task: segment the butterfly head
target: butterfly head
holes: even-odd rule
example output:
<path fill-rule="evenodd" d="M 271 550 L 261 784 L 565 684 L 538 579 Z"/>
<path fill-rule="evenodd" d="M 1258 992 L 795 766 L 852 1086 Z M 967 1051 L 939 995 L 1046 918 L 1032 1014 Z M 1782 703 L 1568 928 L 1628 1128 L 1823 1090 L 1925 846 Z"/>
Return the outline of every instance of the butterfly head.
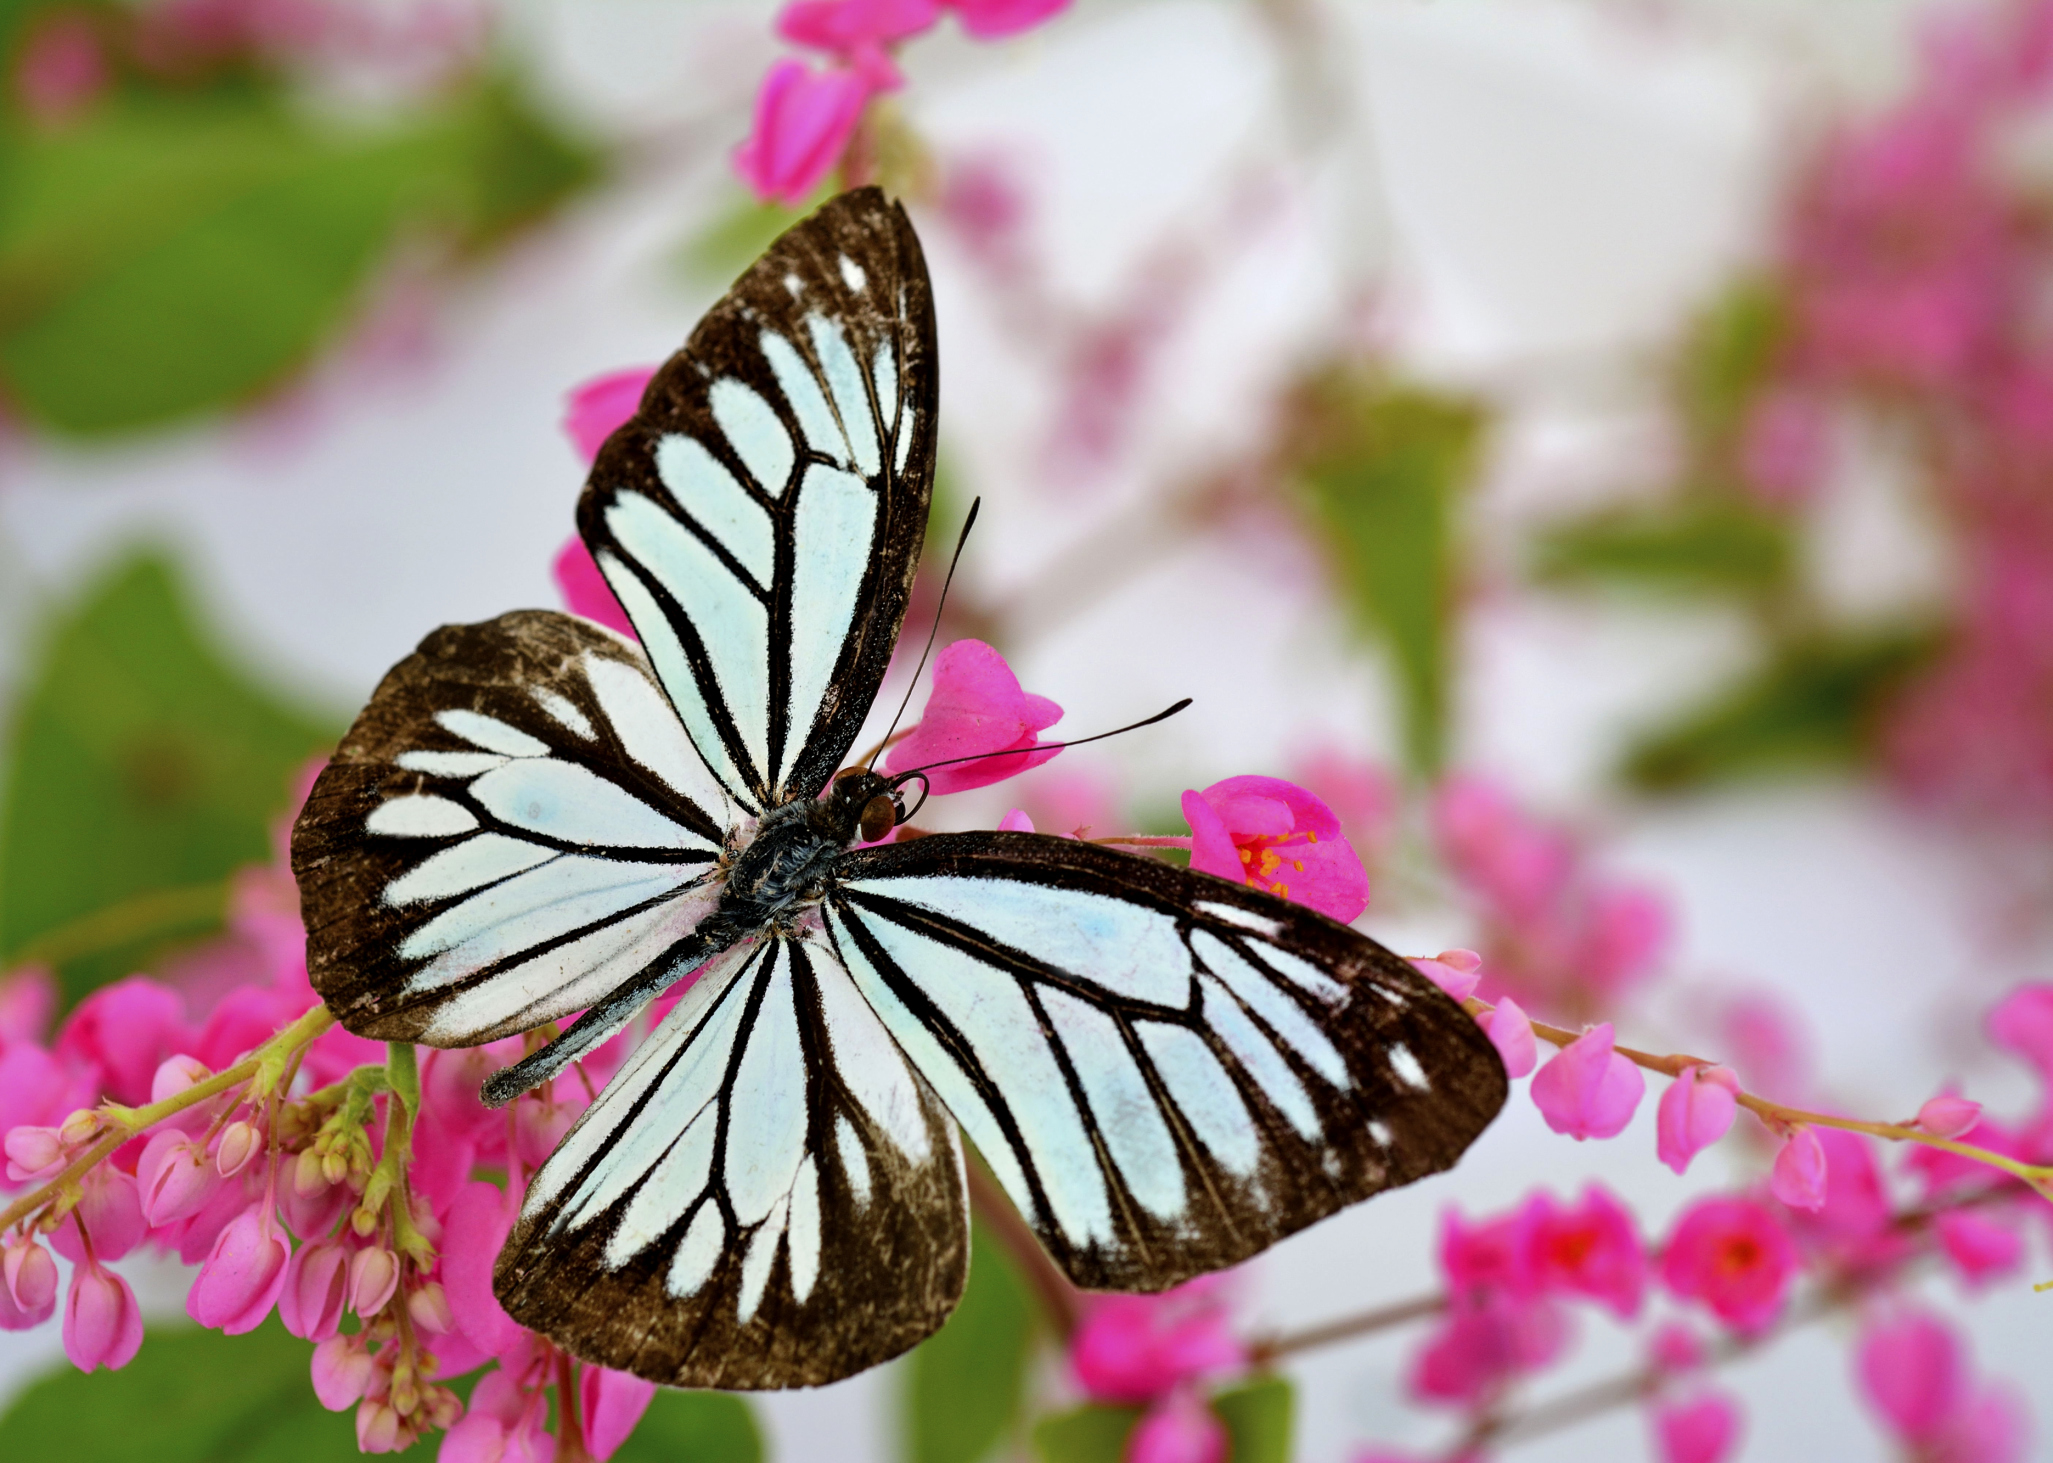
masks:
<path fill-rule="evenodd" d="M 908 776 L 890 778 L 861 767 L 845 769 L 837 775 L 826 800 L 826 816 L 830 826 L 844 843 L 879 841 L 909 817 L 901 789 Z M 924 789 L 926 779 L 918 777 Z"/>

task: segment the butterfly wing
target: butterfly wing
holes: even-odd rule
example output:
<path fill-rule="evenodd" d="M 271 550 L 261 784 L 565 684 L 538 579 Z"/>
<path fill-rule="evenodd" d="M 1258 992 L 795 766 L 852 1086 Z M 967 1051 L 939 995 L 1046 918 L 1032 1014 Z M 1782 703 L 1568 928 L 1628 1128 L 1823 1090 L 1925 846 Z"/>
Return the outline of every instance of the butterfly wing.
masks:
<path fill-rule="evenodd" d="M 1234 1263 L 1352 1203 L 1451 1166 L 1502 1106 L 1508 1086 L 1501 1060 L 1473 1019 L 1405 961 L 1336 922 L 1249 888 L 1078 841 L 1024 833 L 942 834 L 848 854 L 826 906 L 826 929 L 862 994 L 968 1135 L 1069 1277 L 1086 1288 L 1150 1292 Z"/>
<path fill-rule="evenodd" d="M 959 1299 L 967 1271 L 966 1203 L 961 1154 L 953 1123 L 865 1004 L 822 940 L 767 938 L 716 957 L 676 1008 L 614 1078 L 531 1181 L 521 1217 L 498 1262 L 495 1288 L 511 1316 L 588 1359 L 672 1386 L 760 1389 L 825 1384 L 893 1357 L 937 1329 Z"/>
<path fill-rule="evenodd" d="M 350 1030 L 376 1038 L 461 1047 L 522 1031 L 583 1008 L 680 946 L 717 897 L 708 878 L 725 839 L 719 795 L 638 650 L 624 638 L 570 615 L 532 611 L 436 631 L 387 675 L 317 781 L 292 835 L 292 860 L 308 932 L 308 971 L 315 987 Z"/>
<path fill-rule="evenodd" d="M 651 381 L 637 415 L 612 435 L 597 458 L 578 512 L 579 529 L 649 652 L 657 673 L 709 767 L 736 801 L 755 812 L 818 793 L 840 764 L 872 703 L 896 640 L 924 534 L 932 472 L 937 391 L 933 309 L 922 253 L 905 212 L 873 187 L 837 197 L 781 238 L 735 284 Z"/>

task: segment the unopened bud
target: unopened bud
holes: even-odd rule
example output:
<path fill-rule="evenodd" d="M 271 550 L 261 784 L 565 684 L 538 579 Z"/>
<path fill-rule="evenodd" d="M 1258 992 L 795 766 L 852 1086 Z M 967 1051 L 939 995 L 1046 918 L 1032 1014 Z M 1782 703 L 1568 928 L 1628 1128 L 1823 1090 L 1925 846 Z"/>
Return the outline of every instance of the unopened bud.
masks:
<path fill-rule="evenodd" d="M 374 1246 L 359 1251 L 351 1262 L 350 1283 L 351 1308 L 359 1317 L 369 1318 L 384 1310 L 398 1285 L 399 1267 L 396 1258 L 390 1250 Z"/>
<path fill-rule="evenodd" d="M 5 1155 L 11 1165 L 27 1175 L 55 1167 L 63 1161 L 65 1146 L 57 1129 L 24 1125 L 15 1127 L 6 1133 L 4 1143 Z"/>
<path fill-rule="evenodd" d="M 377 1214 L 369 1209 L 360 1207 L 352 1211 L 350 1222 L 353 1232 L 362 1238 L 368 1238 L 377 1231 L 379 1221 Z"/>
<path fill-rule="evenodd" d="M 98 1114 L 89 1109 L 78 1109 L 68 1116 L 59 1130 L 60 1140 L 68 1147 L 79 1147 L 91 1142 L 101 1129 L 101 1120 Z"/>
<path fill-rule="evenodd" d="M 295 1193 L 302 1198 L 310 1198 L 329 1186 L 324 1170 L 323 1159 L 312 1149 L 307 1149 L 298 1154 L 294 1164 L 292 1182 Z"/>
<path fill-rule="evenodd" d="M 391 1406 L 403 1417 L 408 1417 L 416 1411 L 421 1399 L 419 1388 L 411 1376 L 401 1377 L 395 1374 L 390 1397 Z"/>
<path fill-rule="evenodd" d="M 1946 1138 L 1956 1138 L 1972 1130 L 1980 1121 L 1982 1109 L 1981 1104 L 1947 1092 L 1929 1100 L 1920 1108 L 1916 1120 L 1917 1125 L 1933 1135 Z"/>
<path fill-rule="evenodd" d="M 262 1146 L 261 1136 L 255 1127 L 247 1121 L 238 1120 L 227 1125 L 221 1133 L 215 1156 L 217 1170 L 224 1177 L 231 1177 L 240 1172 Z"/>
<path fill-rule="evenodd" d="M 323 1179 L 330 1185 L 341 1183 L 349 1176 L 350 1165 L 346 1157 L 340 1153 L 330 1152 L 322 1157 L 320 1161 Z"/>
<path fill-rule="evenodd" d="M 356 1428 L 360 1451 L 366 1453 L 381 1453 L 395 1451 L 400 1429 L 399 1413 L 388 1403 L 367 1398 L 357 1407 Z"/>
<path fill-rule="evenodd" d="M 150 1100 L 154 1105 L 188 1089 L 212 1074 L 206 1066 L 191 1056 L 180 1054 L 168 1058 L 158 1066 L 152 1078 Z"/>
<path fill-rule="evenodd" d="M 435 1428 L 446 1430 L 461 1418 L 463 1411 L 463 1404 L 453 1391 L 447 1387 L 435 1386 L 426 1389 L 424 1396 L 424 1410 L 430 1424 Z"/>
<path fill-rule="evenodd" d="M 409 1312 L 415 1323 L 424 1330 L 437 1334 L 445 1334 L 453 1329 L 453 1317 L 444 1288 L 439 1282 L 431 1282 L 411 1293 L 408 1299 Z"/>

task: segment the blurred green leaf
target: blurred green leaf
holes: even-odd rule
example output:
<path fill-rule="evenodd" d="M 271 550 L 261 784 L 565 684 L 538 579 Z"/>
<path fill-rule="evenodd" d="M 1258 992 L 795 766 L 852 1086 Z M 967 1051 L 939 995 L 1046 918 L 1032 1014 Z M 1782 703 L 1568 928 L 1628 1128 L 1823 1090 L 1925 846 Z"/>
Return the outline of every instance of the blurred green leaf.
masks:
<path fill-rule="evenodd" d="M 1738 432 L 1749 403 L 1769 373 L 1787 333 L 1786 304 L 1766 279 L 1749 279 L 1729 290 L 1698 317 L 1687 339 L 1679 370 L 1682 404 L 1698 451 L 1719 452 L 1729 447 Z"/>
<path fill-rule="evenodd" d="M 0 1458 L 84 1463 L 128 1463 L 145 1456 L 153 1463 L 359 1463 L 352 1413 L 325 1412 L 314 1397 L 309 1377 L 311 1346 L 288 1335 L 275 1317 L 247 1336 L 232 1337 L 195 1327 L 151 1328 L 136 1359 L 120 1371 L 84 1374 L 63 1363 L 18 1395 L 0 1420 Z"/>
<path fill-rule="evenodd" d="M 1627 757 L 1622 776 L 1643 790 L 1670 791 L 1748 776 L 1854 764 L 1871 750 L 1874 726 L 1892 693 L 1929 657 L 1938 639 L 1923 630 L 1895 630 L 1857 635 L 1823 636 L 1796 643 L 1781 651 L 1770 664 L 1639 743 Z"/>
<path fill-rule="evenodd" d="M 683 246 L 678 257 L 686 274 L 697 283 L 725 287 L 751 264 L 775 239 L 811 212 L 832 193 L 831 185 L 825 185 L 796 209 L 759 201 L 744 193 Z"/>
<path fill-rule="evenodd" d="M 1357 621 L 1389 647 L 1405 701 L 1407 754 L 1414 769 L 1429 773 L 1438 768 L 1444 749 L 1452 606 L 1457 581 L 1456 502 L 1477 471 L 1486 416 L 1478 405 L 1428 391 L 1355 375 L 1334 375 L 1312 384 L 1300 398 L 1306 454 L 1299 469 L 1313 512 Z"/>
<path fill-rule="evenodd" d="M 751 1409 L 743 1398 L 728 1393 L 659 1390 L 637 1428 L 612 1456 L 615 1463 L 761 1463 L 764 1453 L 763 1442 Z"/>
<path fill-rule="evenodd" d="M 1226 1427 L 1229 1437 L 1228 1463 L 1289 1463 L 1292 1453 L 1295 1400 L 1293 1385 L 1285 1378 L 1272 1375 L 1217 1393 L 1211 1400 L 1212 1409 Z"/>
<path fill-rule="evenodd" d="M 1735 497 L 1695 497 L 1655 508 L 1610 511 L 1553 526 L 1536 545 L 1532 573 L 1539 582 L 1558 585 L 1613 584 L 1677 595 L 1730 593 L 1767 594 L 1790 586 L 1798 565 L 1797 541 L 1790 523 L 1753 510 Z"/>
<path fill-rule="evenodd" d="M 1090 1404 L 1042 1419 L 1033 1429 L 1032 1440 L 1035 1453 L 1042 1463 L 1122 1463 L 1129 1436 L 1142 1415 L 1140 1408 Z"/>
<path fill-rule="evenodd" d="M 0 800 L 0 965 L 25 956 L 54 958 L 70 999 L 133 968 L 171 936 L 189 937 L 219 923 L 222 897 L 207 893 L 237 867 L 271 857 L 270 826 L 287 805 L 293 774 L 310 758 L 334 746 L 335 728 L 253 684 L 214 648 L 196 621 L 187 595 L 167 561 L 146 553 L 112 567 L 50 630 L 13 710 Z"/>
<path fill-rule="evenodd" d="M 422 116 L 373 131 L 316 122 L 256 90 L 220 90 L 189 96 L 126 93 L 72 127 L 16 142 L 0 207 L 0 373 L 19 408 L 47 426 L 82 435 L 132 429 L 234 402 L 274 383 L 338 332 L 401 231 L 436 224 L 472 246 L 491 242 L 592 175 L 592 158 L 552 130 L 503 79 L 484 79 Z"/>
<path fill-rule="evenodd" d="M 903 1408 L 905 1455 L 914 1463 L 979 1463 L 1012 1433 L 1019 1418 L 1032 1352 L 1036 1317 L 1028 1289 L 999 1244 L 979 1224 L 973 1226 L 970 1277 L 960 1305 L 941 1329 L 912 1352 L 908 1360 Z"/>

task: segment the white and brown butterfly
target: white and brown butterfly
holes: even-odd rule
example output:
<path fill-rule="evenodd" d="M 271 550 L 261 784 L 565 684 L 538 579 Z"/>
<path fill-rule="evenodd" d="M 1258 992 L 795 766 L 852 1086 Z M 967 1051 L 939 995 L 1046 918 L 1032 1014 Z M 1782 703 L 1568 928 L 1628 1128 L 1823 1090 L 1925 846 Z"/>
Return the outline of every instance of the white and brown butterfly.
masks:
<path fill-rule="evenodd" d="M 292 839 L 315 986 L 352 1032 L 446 1047 L 478 1044 L 584 1012 L 557 1040 L 486 1084 L 502 1103 L 609 1036 L 673 982 L 696 978 L 535 1175 L 495 1277 L 512 1316 L 589 1360 L 679 1387 L 772 1388 L 828 1383 L 890 1358 L 936 1330 L 961 1295 L 969 1255 L 962 1129 L 1063 1271 L 1084 1288 L 1150 1291 L 1235 1263 L 1352 1203 L 1451 1166 L 1501 1107 L 1508 1083 L 1493 1048 L 1468 1015 L 1400 957 L 1321 915 L 1243 886 L 1076 840 L 1011 832 L 958 833 L 860 848 L 904 816 L 897 780 L 862 769 L 835 776 L 871 706 L 898 633 L 924 534 L 934 457 L 937 381 L 933 308 L 922 253 L 905 212 L 871 188 L 836 198 L 779 240 L 708 314 L 597 457 L 577 513 L 580 530 L 642 644 L 566 614 L 527 611 L 433 633 L 381 683 L 315 787 Z"/>

